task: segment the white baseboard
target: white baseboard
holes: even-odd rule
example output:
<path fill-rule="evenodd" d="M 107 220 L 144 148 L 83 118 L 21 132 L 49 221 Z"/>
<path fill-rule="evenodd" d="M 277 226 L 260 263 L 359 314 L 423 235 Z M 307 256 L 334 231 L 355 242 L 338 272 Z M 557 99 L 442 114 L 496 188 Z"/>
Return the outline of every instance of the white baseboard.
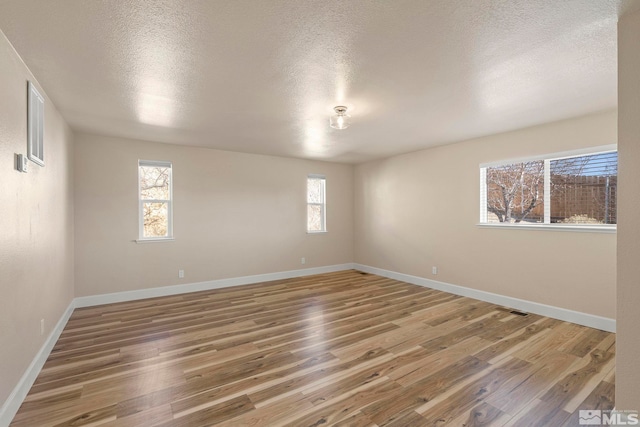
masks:
<path fill-rule="evenodd" d="M 353 269 L 355 264 L 347 263 L 335 265 L 248 276 L 195 283 L 163 287 L 82 297 L 76 297 L 70 304 L 59 320 L 55 327 L 0 410 L 0 427 L 8 427 L 28 393 L 75 308 L 120 302 L 206 290 L 278 280 Z"/>
<path fill-rule="evenodd" d="M 75 307 L 73 300 L 71 302 L 61 317 L 37 354 L 9 396 L 0 409 L 0 427 L 8 427 L 31 388 L 63 330 Z"/>
<path fill-rule="evenodd" d="M 534 302 L 492 293 L 428 279 L 355 263 L 355 268 L 362 271 L 421 286 L 443 291 L 454 294 L 464 296 L 523 311 L 553 318 L 610 332 L 615 332 L 616 326 L 616 320 L 612 319 Z"/>
<path fill-rule="evenodd" d="M 236 286 L 299 277 L 353 269 L 354 263 L 347 263 L 328 266 L 278 272 L 209 281 L 153 288 L 89 296 L 75 298 L 75 307 L 84 307 L 149 298 L 174 295 L 185 293 L 217 289 Z"/>
<path fill-rule="evenodd" d="M 250 284 L 355 269 L 421 286 L 439 290 L 488 302 L 595 328 L 615 333 L 615 320 L 496 294 L 427 279 L 355 263 L 346 263 L 335 265 L 248 276 L 171 286 L 82 297 L 77 297 L 72 301 L 8 398 L 0 409 L 0 427 L 8 427 L 47 359 L 72 313 L 75 308 L 164 296 Z"/>

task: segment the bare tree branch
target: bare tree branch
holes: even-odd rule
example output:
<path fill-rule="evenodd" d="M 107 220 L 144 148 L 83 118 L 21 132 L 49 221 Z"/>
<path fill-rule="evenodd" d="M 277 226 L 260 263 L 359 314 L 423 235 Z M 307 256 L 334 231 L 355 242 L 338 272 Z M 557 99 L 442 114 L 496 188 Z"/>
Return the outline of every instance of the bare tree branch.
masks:
<path fill-rule="evenodd" d="M 517 163 L 487 169 L 487 211 L 495 214 L 500 222 L 521 222 L 544 200 L 541 196 L 544 176 L 544 162 L 540 161 Z"/>

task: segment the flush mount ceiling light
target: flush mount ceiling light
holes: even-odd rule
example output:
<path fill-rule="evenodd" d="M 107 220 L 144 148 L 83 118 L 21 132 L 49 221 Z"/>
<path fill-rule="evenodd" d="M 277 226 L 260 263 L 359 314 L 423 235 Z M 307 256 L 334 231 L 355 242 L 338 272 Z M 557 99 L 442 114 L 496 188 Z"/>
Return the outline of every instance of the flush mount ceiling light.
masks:
<path fill-rule="evenodd" d="M 346 129 L 351 123 L 351 116 L 346 114 L 347 108 L 346 106 L 337 106 L 333 108 L 336 113 L 330 117 L 330 127 L 337 129 Z"/>

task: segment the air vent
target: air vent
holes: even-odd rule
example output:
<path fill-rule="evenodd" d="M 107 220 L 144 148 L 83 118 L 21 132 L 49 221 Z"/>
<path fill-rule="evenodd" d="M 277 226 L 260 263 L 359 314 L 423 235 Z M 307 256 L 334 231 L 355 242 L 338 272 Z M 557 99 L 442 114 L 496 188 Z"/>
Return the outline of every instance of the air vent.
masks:
<path fill-rule="evenodd" d="M 501 311 L 520 316 L 528 316 L 529 313 L 523 312 L 509 308 L 501 306 L 500 306 L 496 308 L 496 310 Z"/>
<path fill-rule="evenodd" d="M 528 313 L 523 312 L 515 310 L 511 310 L 510 313 L 515 315 L 522 316 L 528 316 Z"/>

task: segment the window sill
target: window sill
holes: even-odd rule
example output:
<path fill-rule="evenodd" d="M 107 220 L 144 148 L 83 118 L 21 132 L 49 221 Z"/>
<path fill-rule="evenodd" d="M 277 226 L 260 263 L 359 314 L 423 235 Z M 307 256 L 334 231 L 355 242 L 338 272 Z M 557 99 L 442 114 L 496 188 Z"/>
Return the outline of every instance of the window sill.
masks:
<path fill-rule="evenodd" d="M 321 231 L 307 231 L 307 234 L 324 234 L 328 232 L 325 230 Z"/>
<path fill-rule="evenodd" d="M 617 231 L 617 225 L 601 225 L 597 226 L 583 225 L 566 225 L 544 224 L 516 224 L 478 223 L 477 226 L 481 228 L 495 228 L 510 229 L 533 230 L 556 231 L 581 232 L 601 233 L 610 234 L 615 234 Z"/>
<path fill-rule="evenodd" d="M 134 240 L 134 242 L 139 244 L 150 243 L 172 242 L 176 239 L 172 238 L 154 238 L 152 239 L 138 239 Z"/>

